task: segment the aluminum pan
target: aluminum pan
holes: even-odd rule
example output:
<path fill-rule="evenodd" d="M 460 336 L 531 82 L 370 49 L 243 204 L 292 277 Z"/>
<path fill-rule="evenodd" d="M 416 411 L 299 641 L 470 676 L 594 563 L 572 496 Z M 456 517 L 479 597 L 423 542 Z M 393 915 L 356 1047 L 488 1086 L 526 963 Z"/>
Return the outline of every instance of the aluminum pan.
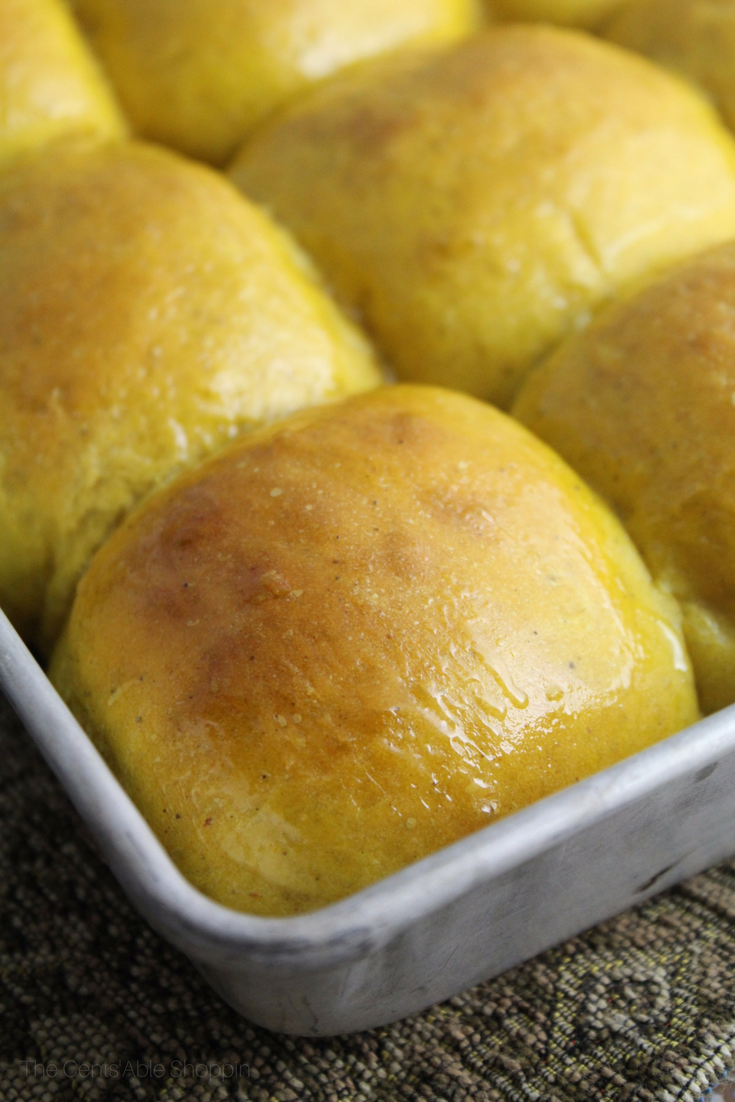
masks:
<path fill-rule="evenodd" d="M 0 684 L 71 799 L 133 904 L 163 936 L 185 952 L 228 1002 L 252 1020 L 273 1029 L 299 1034 L 330 1035 L 384 1024 L 420 1010 L 516 964 L 735 852 L 735 820 L 731 795 L 735 780 L 735 705 L 605 771 L 489 827 L 339 903 L 311 914 L 285 919 L 265 919 L 232 911 L 203 896 L 182 876 L 4 616 L 0 612 Z"/>

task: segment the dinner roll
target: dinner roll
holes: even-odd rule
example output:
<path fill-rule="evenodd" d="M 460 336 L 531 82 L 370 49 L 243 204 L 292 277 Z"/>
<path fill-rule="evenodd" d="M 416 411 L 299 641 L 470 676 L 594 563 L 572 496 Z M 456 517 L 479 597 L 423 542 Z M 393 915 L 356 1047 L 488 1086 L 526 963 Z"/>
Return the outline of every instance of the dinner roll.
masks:
<path fill-rule="evenodd" d="M 403 44 L 422 41 L 450 41 L 470 33 L 481 24 L 481 0 L 167 0 L 71 0 L 93 44 L 104 63 L 138 132 L 213 163 L 223 164 L 254 125 L 287 100 L 333 72 L 360 59 L 391 50 Z"/>
<path fill-rule="evenodd" d="M 735 128 L 735 0 L 651 0 L 632 0 L 607 25 L 605 33 L 610 39 L 649 56 L 659 63 L 679 72 L 696 82 L 710 95 L 730 126 Z"/>
<path fill-rule="evenodd" d="M 224 904 L 263 915 L 290 915 L 335 901 L 453 841 L 684 727 L 698 718 L 690 667 L 681 641 L 676 603 L 657 590 L 618 521 L 558 457 L 506 415 L 469 397 L 429 388 L 396 386 L 305 412 L 256 432 L 150 499 L 111 536 L 80 583 L 71 617 L 50 669 L 52 678 L 183 872 L 203 891 Z"/>
<path fill-rule="evenodd" d="M 77 134 L 86 134 L 104 139 L 122 137 L 127 128 L 106 84 L 64 4 L 59 0 L 3 0 L 0 4 L 0 169 L 15 157 L 61 137 Z"/>
<path fill-rule="evenodd" d="M 49 151 L 8 169 L 0 178 L 0 604 L 29 638 L 44 648 L 52 641 L 69 606 L 76 580 L 91 554 L 130 507 L 158 482 L 225 443 L 240 431 L 302 407 L 376 385 L 381 376 L 367 346 L 320 289 L 302 257 L 282 233 L 217 174 L 163 150 L 133 143 L 102 147 L 85 143 L 56 143 Z"/>
<path fill-rule="evenodd" d="M 735 143 L 697 93 L 645 60 L 580 33 L 541 25 L 503 25 L 449 49 L 410 52 L 361 66 L 336 78 L 268 123 L 245 145 L 231 173 L 246 193 L 268 207 L 314 255 L 342 300 L 359 314 L 403 379 L 447 383 L 507 406 L 530 367 L 566 334 L 587 323 L 591 311 L 629 284 L 705 246 L 735 235 Z"/>
<path fill-rule="evenodd" d="M 491 11 L 504 19 L 532 21 L 546 21 L 557 24 L 590 28 L 597 26 L 604 18 L 629 0 L 489 0 Z"/>
<path fill-rule="evenodd" d="M 684 265 L 658 283 L 605 313 L 588 331 L 565 346 L 529 379 L 513 412 L 553 446 L 616 507 L 659 584 L 677 596 L 684 611 L 684 627 L 704 710 L 711 712 L 735 701 L 735 244 L 729 243 Z"/>

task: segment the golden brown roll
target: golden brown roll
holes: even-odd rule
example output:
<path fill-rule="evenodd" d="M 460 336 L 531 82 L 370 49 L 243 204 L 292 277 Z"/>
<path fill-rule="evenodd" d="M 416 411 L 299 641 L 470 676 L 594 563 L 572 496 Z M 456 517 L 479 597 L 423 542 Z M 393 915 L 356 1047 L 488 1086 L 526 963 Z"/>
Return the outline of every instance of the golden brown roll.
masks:
<path fill-rule="evenodd" d="M 138 132 L 189 154 L 221 165 L 228 158 L 254 125 L 286 101 L 342 67 L 408 43 L 452 41 L 477 29 L 481 21 L 481 0 L 71 0 L 95 48 L 102 59 Z"/>
<path fill-rule="evenodd" d="M 305 412 L 255 433 L 149 500 L 107 541 L 81 583 L 50 674 L 187 877 L 212 897 L 235 908 L 267 915 L 296 913 L 327 904 L 691 723 L 698 715 L 690 667 L 681 642 L 676 604 L 657 590 L 618 521 L 559 458 L 509 417 L 468 397 L 429 388 L 398 386 Z"/>
<path fill-rule="evenodd" d="M 287 238 L 216 173 L 152 146 L 129 144 L 105 147 L 59 142 L 46 153 L 8 169 L 0 178 L 0 602 L 27 636 L 45 646 L 52 641 L 69 606 L 76 580 L 96 547 L 132 505 L 158 482 L 224 444 L 240 431 L 302 407 L 376 385 L 381 376 L 368 347 L 319 288 L 302 257 Z"/>
<path fill-rule="evenodd" d="M 3 0 L 0 4 L 0 168 L 17 156 L 59 138 L 86 134 L 104 139 L 124 137 L 126 127 L 110 91 L 64 4 L 59 0 Z"/>
<path fill-rule="evenodd" d="M 735 246 L 731 243 L 689 262 L 660 282 L 602 315 L 585 334 L 570 342 L 530 378 L 514 409 L 517 416 L 556 448 L 618 511 L 657 581 L 680 600 L 684 614 L 684 627 L 704 711 L 713 711 L 735 701 Z"/>
<path fill-rule="evenodd" d="M 589 28 L 593 28 L 600 24 L 602 20 L 630 0 L 487 0 L 492 13 L 504 19 L 531 21 L 546 21 L 556 24 Z"/>
<path fill-rule="evenodd" d="M 358 313 L 404 379 L 446 383 L 507 406 L 529 368 L 567 333 L 584 325 L 595 308 L 628 285 L 699 249 L 735 234 L 735 144 L 704 102 L 683 83 L 648 62 L 578 32 L 536 25 L 505 25 L 448 49 L 409 53 L 361 66 L 336 78 L 265 125 L 245 147 L 232 168 L 233 180 L 286 224 L 314 255 L 342 300 Z"/>
<path fill-rule="evenodd" d="M 606 26 L 604 32 L 611 40 L 643 54 L 691 79 L 703 88 L 713 100 L 730 126 L 735 128 L 735 2 L 728 0 L 634 0 L 625 5 Z"/>

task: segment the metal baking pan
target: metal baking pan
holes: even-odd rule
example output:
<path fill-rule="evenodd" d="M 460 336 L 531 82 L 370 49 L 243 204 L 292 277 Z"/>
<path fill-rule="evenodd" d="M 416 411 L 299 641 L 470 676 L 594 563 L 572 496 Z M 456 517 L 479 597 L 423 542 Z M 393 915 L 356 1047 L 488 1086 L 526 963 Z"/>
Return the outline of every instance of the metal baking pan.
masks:
<path fill-rule="evenodd" d="M 159 933 L 185 952 L 223 998 L 248 1018 L 273 1030 L 305 1035 L 330 1035 L 379 1026 L 419 1011 L 516 964 L 735 852 L 735 817 L 731 806 L 735 781 L 735 705 L 613 767 L 521 811 L 328 908 L 299 917 L 270 920 L 234 912 L 206 898 L 184 879 L 4 616 L 0 612 L 0 683 L 90 830 L 104 856 L 134 905 Z"/>

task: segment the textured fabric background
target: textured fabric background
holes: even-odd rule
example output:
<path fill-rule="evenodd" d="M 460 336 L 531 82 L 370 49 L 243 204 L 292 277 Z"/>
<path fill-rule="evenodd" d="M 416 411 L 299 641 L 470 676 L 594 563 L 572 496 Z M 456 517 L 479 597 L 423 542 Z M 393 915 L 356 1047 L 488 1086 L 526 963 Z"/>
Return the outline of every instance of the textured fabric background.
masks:
<path fill-rule="evenodd" d="M 103 863 L 95 855 L 65 797 L 0 698 L 0 1099 L 198 1099 L 285 1102 L 300 1098 L 322 1102 L 503 1100 L 687 1102 L 702 1096 L 735 1064 L 735 865 L 725 865 L 501 977 L 406 1022 L 358 1035 L 318 1041 L 287 1038 L 250 1025 L 219 1001 L 185 959 L 159 939 L 131 909 Z"/>

